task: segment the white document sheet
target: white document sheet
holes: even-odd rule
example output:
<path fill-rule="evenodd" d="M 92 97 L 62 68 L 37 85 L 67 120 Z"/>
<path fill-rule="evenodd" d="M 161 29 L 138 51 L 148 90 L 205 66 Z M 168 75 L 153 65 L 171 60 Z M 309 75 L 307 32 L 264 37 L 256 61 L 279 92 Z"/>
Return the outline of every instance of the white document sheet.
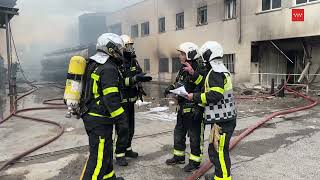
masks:
<path fill-rule="evenodd" d="M 173 90 L 170 90 L 170 92 L 176 95 L 181 96 L 186 98 L 188 94 L 188 93 L 185 88 L 186 87 L 182 86 L 178 88 Z"/>

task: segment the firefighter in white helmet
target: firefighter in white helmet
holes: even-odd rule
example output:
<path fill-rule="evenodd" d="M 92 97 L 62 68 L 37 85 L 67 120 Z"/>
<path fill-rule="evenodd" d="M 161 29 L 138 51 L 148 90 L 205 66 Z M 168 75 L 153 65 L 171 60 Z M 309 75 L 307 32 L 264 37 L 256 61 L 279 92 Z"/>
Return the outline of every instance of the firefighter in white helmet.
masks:
<path fill-rule="evenodd" d="M 116 125 L 116 132 L 120 131 L 125 127 L 129 134 L 128 136 L 123 136 L 120 134 L 118 134 L 118 138 L 116 146 L 116 163 L 121 166 L 127 166 L 128 164 L 126 157 L 134 158 L 138 158 L 138 153 L 132 150 L 132 140 L 134 135 L 135 121 L 135 112 L 134 105 L 136 101 L 140 98 L 142 101 L 142 95 L 146 95 L 143 90 L 141 82 L 145 82 L 153 80 L 150 76 L 146 76 L 143 72 L 136 58 L 134 47 L 133 48 L 134 43 L 133 39 L 127 35 L 122 35 L 121 37 L 124 42 L 125 47 L 123 51 L 124 62 L 120 69 L 124 79 L 124 83 L 120 89 L 122 96 L 122 105 L 128 118 L 127 119 L 126 126 L 120 126 L 123 124 Z"/>
<path fill-rule="evenodd" d="M 203 140 L 204 125 L 203 122 L 203 107 L 199 106 L 198 104 L 188 100 L 184 97 L 179 96 L 178 99 L 179 108 L 177 118 L 177 122 L 174 131 L 174 144 L 173 157 L 167 160 L 166 163 L 168 165 L 181 164 L 185 164 L 186 135 L 188 134 L 190 138 L 190 147 L 191 151 L 189 159 L 189 163 L 184 167 L 184 171 L 189 172 L 193 171 L 199 167 L 202 160 Z M 179 50 L 180 55 L 179 57 L 182 65 L 180 69 L 176 78 L 176 81 L 165 90 L 165 95 L 169 94 L 171 89 L 172 90 L 179 87 L 184 86 L 187 92 L 194 93 L 201 92 L 201 90 L 204 78 L 205 75 L 200 73 L 204 69 L 202 65 L 199 61 L 198 46 L 191 42 L 187 42 L 179 45 L 178 52 Z"/>
<path fill-rule="evenodd" d="M 223 180 L 231 180 L 231 163 L 229 153 L 229 142 L 236 126 L 237 110 L 236 112 L 235 102 L 232 85 L 231 75 L 227 68 L 223 65 L 223 49 L 220 44 L 214 41 L 208 41 L 201 47 L 199 51 L 205 62 L 207 69 L 210 69 L 205 79 L 203 90 L 201 93 L 191 93 L 188 95 L 188 99 L 196 103 L 202 103 L 205 107 L 205 123 L 211 125 L 211 131 L 208 150 L 210 161 L 214 164 L 215 170 L 215 175 L 206 175 L 206 179 Z"/>
<path fill-rule="evenodd" d="M 112 133 L 114 124 L 122 124 L 122 126 L 126 126 L 127 118 L 121 103 L 121 99 L 119 91 L 120 82 L 122 78 L 118 67 L 122 65 L 122 58 L 124 45 L 122 39 L 117 34 L 107 33 L 100 36 L 96 45 L 97 53 L 89 59 L 85 74 L 84 84 L 80 114 L 83 120 L 85 128 L 89 138 L 89 148 L 90 154 L 82 175 L 80 179 L 87 180 L 97 179 L 120 180 L 124 179 L 120 177 L 116 178 L 113 168 L 113 148 Z M 118 132 L 118 134 L 125 137 L 129 134 L 125 128 Z"/>

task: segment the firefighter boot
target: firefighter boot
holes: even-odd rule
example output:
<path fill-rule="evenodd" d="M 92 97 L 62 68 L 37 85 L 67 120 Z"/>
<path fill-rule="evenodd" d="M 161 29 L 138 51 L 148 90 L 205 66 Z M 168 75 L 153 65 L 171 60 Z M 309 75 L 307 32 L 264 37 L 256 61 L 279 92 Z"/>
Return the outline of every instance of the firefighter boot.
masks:
<path fill-rule="evenodd" d="M 200 163 L 190 160 L 189 163 L 190 164 L 188 164 L 184 167 L 184 171 L 187 172 L 191 172 L 199 168 L 200 164 Z"/>
<path fill-rule="evenodd" d="M 131 150 L 128 151 L 127 150 L 125 156 L 131 158 L 137 158 L 138 157 L 138 153 Z"/>
<path fill-rule="evenodd" d="M 118 164 L 120 166 L 128 166 L 128 163 L 125 157 L 118 157 L 120 158 L 116 158 L 116 164 Z"/>
<path fill-rule="evenodd" d="M 169 159 L 166 160 L 166 164 L 168 165 L 183 164 L 185 163 L 185 156 L 173 156 L 173 158 Z"/>

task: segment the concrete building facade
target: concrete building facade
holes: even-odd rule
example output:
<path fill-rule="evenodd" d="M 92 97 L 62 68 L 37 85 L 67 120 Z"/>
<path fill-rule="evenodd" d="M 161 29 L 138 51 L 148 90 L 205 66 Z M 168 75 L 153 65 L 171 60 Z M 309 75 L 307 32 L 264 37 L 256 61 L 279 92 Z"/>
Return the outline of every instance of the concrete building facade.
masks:
<path fill-rule="evenodd" d="M 108 32 L 132 35 L 135 40 L 135 46 L 139 61 L 142 67 L 160 81 L 170 81 L 174 75 L 179 64 L 177 60 L 178 55 L 176 48 L 180 43 L 188 41 L 194 42 L 200 46 L 208 40 L 215 40 L 223 45 L 225 53 L 225 63 L 232 72 L 236 82 L 261 82 L 262 76 L 254 73 L 287 73 L 291 62 L 282 54 L 293 53 L 290 59 L 296 58 L 300 65 L 294 73 L 301 73 L 307 60 L 313 62 L 315 68 L 320 61 L 320 50 L 319 46 L 320 24 L 319 18 L 320 0 L 198 0 L 146 0 L 134 5 L 109 14 L 106 18 Z M 293 9 L 304 9 L 304 21 L 292 21 Z M 293 49 L 287 47 L 288 42 Z M 294 61 L 293 66 L 297 66 Z"/>

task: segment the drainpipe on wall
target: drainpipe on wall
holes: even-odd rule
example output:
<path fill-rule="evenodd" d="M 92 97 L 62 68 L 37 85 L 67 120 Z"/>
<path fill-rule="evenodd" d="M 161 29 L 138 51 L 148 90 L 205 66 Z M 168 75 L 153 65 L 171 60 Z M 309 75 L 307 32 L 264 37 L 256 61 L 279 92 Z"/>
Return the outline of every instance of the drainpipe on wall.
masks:
<path fill-rule="evenodd" d="M 160 64 L 159 62 L 160 62 L 159 54 L 160 56 L 159 45 L 159 37 L 160 36 L 156 35 L 156 41 L 157 45 L 156 46 L 157 50 L 156 53 L 157 51 L 156 59 L 158 59 L 157 64 L 158 62 L 158 81 L 162 81 L 160 79 L 160 71 L 159 73 L 160 66 L 159 68 Z M 154 0 L 155 9 L 156 17 L 156 22 L 158 22 L 159 10 L 159 5 L 158 0 Z"/>
<path fill-rule="evenodd" d="M 238 43 L 240 44 L 242 41 L 242 15 L 241 8 L 242 10 L 241 4 L 241 0 L 239 0 L 239 36 Z"/>

